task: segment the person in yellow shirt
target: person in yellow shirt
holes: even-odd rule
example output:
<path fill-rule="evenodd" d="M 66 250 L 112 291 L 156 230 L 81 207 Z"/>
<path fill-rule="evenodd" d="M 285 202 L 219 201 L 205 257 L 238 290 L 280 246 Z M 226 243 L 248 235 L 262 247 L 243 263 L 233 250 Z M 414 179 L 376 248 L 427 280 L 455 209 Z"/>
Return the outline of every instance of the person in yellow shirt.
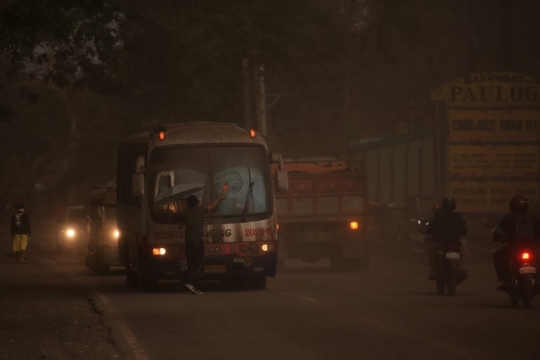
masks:
<path fill-rule="evenodd" d="M 15 262 L 17 263 L 26 264 L 25 254 L 31 234 L 31 226 L 29 217 L 25 210 L 24 204 L 18 203 L 15 207 L 15 212 L 11 218 L 11 224 L 10 228 L 13 241 L 13 249 L 15 257 Z"/>

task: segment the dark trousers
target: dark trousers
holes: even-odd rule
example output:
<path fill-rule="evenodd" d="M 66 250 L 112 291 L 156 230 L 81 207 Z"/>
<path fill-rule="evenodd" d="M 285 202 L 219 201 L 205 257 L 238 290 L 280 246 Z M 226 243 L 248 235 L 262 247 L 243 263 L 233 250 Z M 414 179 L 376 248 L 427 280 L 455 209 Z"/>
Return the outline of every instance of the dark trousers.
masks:
<path fill-rule="evenodd" d="M 186 243 L 185 250 L 186 248 L 187 268 L 187 274 L 186 283 L 191 283 L 189 284 L 195 285 L 199 277 L 202 264 L 204 256 L 204 244 L 200 243 Z"/>

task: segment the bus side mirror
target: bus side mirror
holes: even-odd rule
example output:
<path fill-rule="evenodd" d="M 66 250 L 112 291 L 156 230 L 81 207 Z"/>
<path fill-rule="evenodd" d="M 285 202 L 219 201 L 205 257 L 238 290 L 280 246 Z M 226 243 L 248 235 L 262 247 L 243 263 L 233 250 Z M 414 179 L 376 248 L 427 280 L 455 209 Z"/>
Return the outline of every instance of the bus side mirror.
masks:
<path fill-rule="evenodd" d="M 277 187 L 279 191 L 284 192 L 288 192 L 289 189 L 288 174 L 287 170 L 277 170 L 276 173 L 276 177 Z"/>
<path fill-rule="evenodd" d="M 283 159 L 281 154 L 272 152 L 272 153 L 269 154 L 270 162 L 274 164 L 278 164 L 278 170 L 283 170 Z"/>
<path fill-rule="evenodd" d="M 284 170 L 283 159 L 281 154 L 272 152 L 269 155 L 270 162 L 273 164 L 278 164 L 278 167 L 276 171 L 276 183 L 278 191 L 283 192 L 288 192 L 289 188 L 288 179 L 288 174 L 287 170 Z"/>

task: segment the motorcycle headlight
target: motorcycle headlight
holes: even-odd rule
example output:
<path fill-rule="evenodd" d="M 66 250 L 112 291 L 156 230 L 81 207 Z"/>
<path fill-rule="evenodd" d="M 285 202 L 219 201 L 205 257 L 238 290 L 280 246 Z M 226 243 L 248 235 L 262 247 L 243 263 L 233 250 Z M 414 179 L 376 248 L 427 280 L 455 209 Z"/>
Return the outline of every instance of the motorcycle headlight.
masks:
<path fill-rule="evenodd" d="M 66 235 L 69 237 L 74 237 L 75 235 L 75 230 L 73 229 L 69 229 L 66 231 Z"/>

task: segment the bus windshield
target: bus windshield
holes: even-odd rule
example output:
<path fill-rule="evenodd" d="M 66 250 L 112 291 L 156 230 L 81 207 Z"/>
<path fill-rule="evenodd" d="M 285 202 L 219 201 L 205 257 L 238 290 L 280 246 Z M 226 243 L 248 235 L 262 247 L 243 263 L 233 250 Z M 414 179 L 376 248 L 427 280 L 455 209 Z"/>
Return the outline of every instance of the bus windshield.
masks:
<path fill-rule="evenodd" d="M 197 196 L 203 206 L 208 206 L 219 196 L 223 185 L 227 184 L 230 188 L 227 197 L 210 216 L 215 217 L 241 216 L 244 222 L 249 216 L 267 214 L 271 209 L 271 188 L 270 171 L 265 149 L 258 146 L 217 146 L 215 147 L 196 147 L 156 148 L 150 153 L 149 194 L 149 205 L 152 216 L 158 221 L 174 220 L 178 219 L 181 212 L 187 209 L 186 198 L 191 195 Z"/>

